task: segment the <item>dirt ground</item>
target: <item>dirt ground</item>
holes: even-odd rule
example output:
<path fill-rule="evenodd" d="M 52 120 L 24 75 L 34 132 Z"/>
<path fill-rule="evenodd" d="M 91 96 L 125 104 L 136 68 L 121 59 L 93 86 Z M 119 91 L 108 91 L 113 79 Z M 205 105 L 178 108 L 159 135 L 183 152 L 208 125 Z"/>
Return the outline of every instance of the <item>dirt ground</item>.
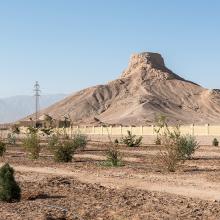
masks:
<path fill-rule="evenodd" d="M 22 198 L 21 202 L 8 204 L 0 202 L 0 220 L 24 220 L 28 219 L 32 220 L 55 219 L 76 219 L 85 220 L 89 219 L 106 220 L 110 219 L 114 220 L 165 219 L 220 219 L 220 148 L 208 146 L 202 146 L 196 153 L 193 158 L 180 166 L 177 172 L 173 173 L 168 173 L 155 157 L 159 151 L 158 147 L 149 147 L 131 148 L 121 147 L 120 150 L 123 155 L 124 166 L 115 168 L 103 166 L 102 162 L 105 158 L 106 148 L 102 146 L 89 146 L 87 149 L 76 154 L 72 163 L 64 164 L 54 162 L 50 155 L 44 152 L 38 160 L 34 161 L 28 159 L 26 154 L 19 148 L 10 148 L 4 157 L 0 159 L 0 165 L 9 162 L 14 168 L 16 172 L 16 179 L 22 187 Z"/>

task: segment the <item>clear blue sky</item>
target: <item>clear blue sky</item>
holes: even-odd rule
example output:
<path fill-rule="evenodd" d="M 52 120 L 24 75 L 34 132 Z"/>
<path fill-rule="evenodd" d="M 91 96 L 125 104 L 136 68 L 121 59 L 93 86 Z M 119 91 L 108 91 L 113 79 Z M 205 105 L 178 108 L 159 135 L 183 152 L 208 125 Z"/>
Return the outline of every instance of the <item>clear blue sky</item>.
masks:
<path fill-rule="evenodd" d="M 220 88 L 220 0 L 111 0 L 25 0 L 1 0 L 0 5 L 0 97 L 22 94 L 31 94 L 34 81 L 38 79 L 44 93 L 70 93 L 89 86 L 104 83 L 118 77 L 126 66 L 131 53 L 146 51 L 158 52 L 162 54 L 168 67 L 178 74 L 188 79 L 196 82 L 208 88 Z"/>

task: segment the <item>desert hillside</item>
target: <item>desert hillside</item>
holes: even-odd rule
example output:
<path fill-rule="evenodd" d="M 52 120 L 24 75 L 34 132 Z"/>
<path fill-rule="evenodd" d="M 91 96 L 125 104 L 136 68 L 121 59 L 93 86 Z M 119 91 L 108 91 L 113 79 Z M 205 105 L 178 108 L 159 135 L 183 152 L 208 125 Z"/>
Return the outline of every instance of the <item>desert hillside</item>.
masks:
<path fill-rule="evenodd" d="M 61 118 L 65 115 L 70 116 L 74 123 L 89 124 L 94 124 L 102 122 L 112 124 L 135 125 L 144 125 L 153 124 L 156 114 L 163 114 L 170 118 L 171 123 L 178 121 L 185 124 L 193 123 L 200 124 L 209 123 L 213 124 L 220 123 L 220 90 L 208 90 L 192 82 L 186 80 L 175 74 L 165 66 L 164 60 L 160 54 L 145 52 L 132 55 L 127 68 L 119 78 L 104 85 L 100 85 L 88 88 L 78 92 L 42 111 L 41 114 L 48 114 L 55 118 Z"/>

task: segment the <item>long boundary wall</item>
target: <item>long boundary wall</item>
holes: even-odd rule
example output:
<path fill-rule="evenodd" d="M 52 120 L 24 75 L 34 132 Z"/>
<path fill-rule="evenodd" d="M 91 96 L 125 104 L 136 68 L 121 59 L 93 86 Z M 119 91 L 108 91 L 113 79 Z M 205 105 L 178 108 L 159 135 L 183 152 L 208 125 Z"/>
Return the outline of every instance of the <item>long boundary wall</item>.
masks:
<path fill-rule="evenodd" d="M 131 131 L 133 135 L 134 134 L 140 136 L 152 136 L 156 135 L 155 129 L 158 129 L 158 127 L 152 126 L 143 126 L 135 127 L 129 126 L 125 127 L 123 126 L 119 126 L 115 127 L 111 126 L 105 127 L 107 126 L 98 126 L 100 127 L 94 126 L 76 126 L 71 128 L 67 128 L 66 130 L 68 134 L 80 132 L 80 133 L 90 135 L 107 135 L 114 136 L 114 135 L 118 136 L 122 136 L 127 134 L 127 131 Z M 209 124 L 205 125 L 198 126 L 198 125 L 180 126 L 180 132 L 183 134 L 189 134 L 197 136 L 220 136 L 220 126 L 208 125 Z M 174 127 L 170 127 L 170 129 L 174 129 Z"/>
<path fill-rule="evenodd" d="M 88 135 L 89 139 L 93 141 L 109 141 L 109 135 L 113 141 L 116 138 L 120 139 L 122 136 L 127 135 L 127 131 L 131 131 L 135 135 L 139 136 L 143 136 L 143 144 L 153 144 L 155 140 L 156 134 L 155 130 L 158 127 L 152 126 L 140 126 L 136 127 L 132 126 L 107 126 L 109 127 L 103 126 L 75 126 L 70 128 L 66 128 L 65 131 L 68 135 L 72 135 L 76 133 L 80 133 Z M 181 126 L 180 129 L 181 134 L 188 134 L 196 136 L 197 140 L 203 145 L 211 145 L 212 141 L 215 137 L 220 140 L 220 125 L 191 125 Z M 0 138 L 7 138 L 7 134 L 11 131 L 4 130 L 0 132 Z M 25 133 L 26 129 L 24 127 L 21 129 L 23 134 Z M 61 128 L 58 131 L 63 132 L 65 130 Z M 171 126 L 170 129 L 174 129 Z"/>

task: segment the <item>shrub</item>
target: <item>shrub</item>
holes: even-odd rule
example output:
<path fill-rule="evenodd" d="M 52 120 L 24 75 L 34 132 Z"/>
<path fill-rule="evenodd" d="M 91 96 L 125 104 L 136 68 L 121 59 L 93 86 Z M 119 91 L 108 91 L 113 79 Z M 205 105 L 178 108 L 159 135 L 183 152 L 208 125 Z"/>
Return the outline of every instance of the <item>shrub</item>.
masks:
<path fill-rule="evenodd" d="M 39 130 L 43 133 L 43 137 L 45 135 L 50 136 L 53 132 L 52 128 L 41 128 L 41 130 Z"/>
<path fill-rule="evenodd" d="M 3 201 L 8 202 L 19 201 L 21 197 L 21 190 L 19 186 L 16 182 L 14 178 L 14 172 L 13 168 L 8 165 L 10 164 L 6 164 L 0 168 L 0 200 Z"/>
<path fill-rule="evenodd" d="M 6 144 L 1 141 L 0 142 L 0 157 L 2 157 L 6 151 Z"/>
<path fill-rule="evenodd" d="M 119 144 L 119 140 L 117 139 L 115 139 L 114 142 L 115 144 Z"/>
<path fill-rule="evenodd" d="M 178 144 L 179 136 L 178 132 L 174 131 L 176 132 L 165 131 L 164 134 L 161 135 L 161 142 L 163 146 L 163 150 L 160 150 L 160 152 L 158 156 L 159 160 L 161 161 L 163 165 L 165 165 L 169 172 L 175 172 L 176 169 L 182 158 L 179 149 Z"/>
<path fill-rule="evenodd" d="M 111 166 L 118 167 L 116 166 L 121 166 L 122 164 L 122 156 L 119 150 L 118 149 L 118 144 L 116 140 L 115 142 L 110 145 L 108 149 L 106 154 L 107 158 L 106 165 Z"/>
<path fill-rule="evenodd" d="M 157 134 L 157 136 L 155 140 L 155 144 L 157 145 L 161 145 L 161 140 Z"/>
<path fill-rule="evenodd" d="M 183 160 L 188 159 L 192 158 L 191 157 L 195 152 L 198 148 L 198 141 L 197 143 L 196 138 L 190 135 L 185 135 L 187 136 L 180 136 L 180 137 L 177 144 L 178 144 L 178 148 L 180 152 L 180 154 Z"/>
<path fill-rule="evenodd" d="M 75 140 L 64 140 L 60 139 L 58 135 L 53 135 L 50 140 L 49 143 L 49 147 L 54 156 L 54 160 L 57 162 L 71 162 L 74 154 L 76 150 L 76 145 L 74 141 Z"/>
<path fill-rule="evenodd" d="M 131 131 L 127 131 L 128 135 L 122 138 L 122 143 L 126 144 L 128 147 L 139 147 L 141 144 L 141 142 L 143 138 L 142 136 L 138 138 L 136 138 L 136 135 L 132 135 Z"/>
<path fill-rule="evenodd" d="M 170 129 L 167 122 L 166 117 L 159 117 L 157 125 L 158 126 L 158 130 L 156 130 L 157 134 L 161 141 L 161 144 L 163 147 L 158 156 L 158 158 L 162 163 L 162 164 L 166 166 L 169 171 L 174 172 L 179 164 L 184 162 L 185 160 L 190 158 L 193 153 L 198 149 L 198 144 L 193 136 L 182 136 L 178 125 L 173 129 L 171 131 Z"/>
<path fill-rule="evenodd" d="M 15 145 L 16 143 L 16 138 L 14 134 L 15 133 L 9 133 L 7 136 L 7 142 L 12 145 Z"/>
<path fill-rule="evenodd" d="M 75 151 L 74 145 L 70 142 L 69 141 L 65 141 L 61 144 L 60 142 L 60 146 L 59 144 L 54 152 L 54 160 L 57 162 L 71 162 L 73 157 L 73 155 Z"/>
<path fill-rule="evenodd" d="M 28 133 L 31 134 L 37 134 L 39 130 L 38 127 L 29 126 L 27 129 Z"/>
<path fill-rule="evenodd" d="M 75 136 L 74 134 L 73 140 L 73 144 L 75 149 L 84 149 L 86 147 L 87 143 L 87 136 L 82 134 L 76 134 Z"/>
<path fill-rule="evenodd" d="M 23 141 L 23 143 L 25 150 L 29 152 L 30 154 L 31 159 L 38 159 L 39 157 L 40 152 L 41 150 L 40 141 L 38 137 L 37 133 L 29 133 L 31 134 L 27 134 L 27 136 Z"/>
<path fill-rule="evenodd" d="M 219 145 L 219 141 L 216 139 L 218 138 L 214 138 L 212 144 L 213 146 L 218 147 Z"/>
<path fill-rule="evenodd" d="M 158 129 L 154 129 L 160 139 L 163 148 L 160 152 L 158 156 L 158 158 L 161 162 L 170 172 L 174 172 L 179 164 L 182 163 L 192 155 L 198 147 L 198 144 L 193 136 L 181 136 L 180 129 L 179 125 L 178 125 L 173 129 L 171 130 L 168 126 L 167 120 L 165 116 L 161 116 L 157 118 L 157 125 Z"/>
<path fill-rule="evenodd" d="M 11 129 L 13 134 L 20 134 L 20 128 L 15 124 L 13 125 L 12 125 Z"/>

